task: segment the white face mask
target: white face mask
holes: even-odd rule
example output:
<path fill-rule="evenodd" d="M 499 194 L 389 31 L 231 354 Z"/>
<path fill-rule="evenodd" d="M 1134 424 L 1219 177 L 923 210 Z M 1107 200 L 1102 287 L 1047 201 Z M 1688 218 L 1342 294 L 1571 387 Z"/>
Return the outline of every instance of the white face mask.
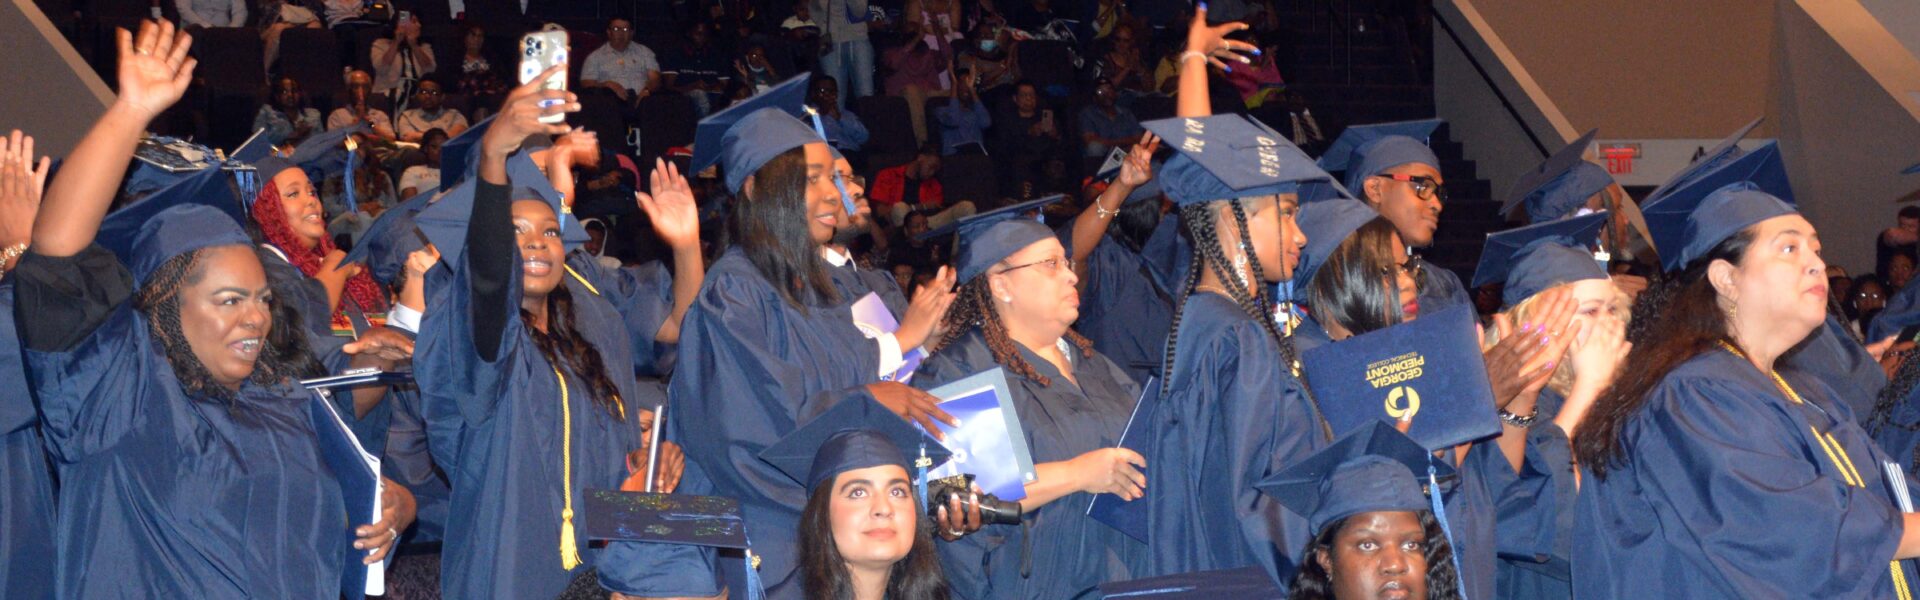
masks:
<path fill-rule="evenodd" d="M 750 63 L 748 66 L 750 71 L 754 73 L 760 73 L 766 70 L 764 67 Z"/>

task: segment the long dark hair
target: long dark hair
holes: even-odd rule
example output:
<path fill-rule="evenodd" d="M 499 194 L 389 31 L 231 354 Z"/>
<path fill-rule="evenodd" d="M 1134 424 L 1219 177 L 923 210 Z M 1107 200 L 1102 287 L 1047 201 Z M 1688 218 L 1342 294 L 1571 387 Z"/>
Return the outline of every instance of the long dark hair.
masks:
<path fill-rule="evenodd" d="M 854 596 L 850 573 L 833 537 L 830 504 L 833 494 L 834 480 L 828 479 L 815 488 L 810 495 L 800 517 L 800 570 L 803 577 L 804 596 L 809 600 L 851 600 Z M 917 515 L 913 545 L 905 557 L 894 564 L 889 574 L 885 598 L 889 600 L 945 600 L 949 598 L 948 584 L 937 555 L 931 533 L 931 521 L 925 517 L 917 498 L 913 504 Z"/>
<path fill-rule="evenodd" d="M 597 348 L 581 334 L 577 327 L 573 298 L 564 280 L 545 297 L 548 328 L 543 332 L 535 327 L 534 315 L 523 308 L 519 312 L 528 334 L 547 361 L 556 367 L 564 364 L 567 370 L 582 379 L 592 400 L 617 420 L 624 421 L 626 416 L 623 403 Z"/>
<path fill-rule="evenodd" d="M 1308 307 L 1322 324 L 1335 323 L 1357 335 L 1387 327 L 1405 320 L 1399 298 L 1398 280 L 1391 275 L 1398 266 L 1392 247 L 1395 228 L 1386 218 L 1376 217 L 1362 225 L 1330 252 L 1323 266 L 1317 270 L 1307 286 Z"/>
<path fill-rule="evenodd" d="M 1163 217 L 1159 197 L 1153 199 L 1124 203 L 1108 226 L 1107 237 L 1116 241 L 1129 250 L 1137 254 L 1149 239 Z"/>
<path fill-rule="evenodd" d="M 1289 600 L 1334 600 L 1332 574 L 1320 564 L 1320 557 L 1325 554 L 1330 562 L 1335 537 L 1350 517 L 1330 524 L 1314 538 L 1299 558 L 1295 575 L 1290 586 Z M 1458 598 L 1458 574 L 1453 565 L 1453 551 L 1443 531 L 1431 511 L 1418 511 L 1419 520 L 1428 540 L 1424 555 L 1427 566 L 1426 585 L 1428 600 L 1454 600 Z"/>
<path fill-rule="evenodd" d="M 806 192 L 808 186 L 803 146 L 779 154 L 754 173 L 752 191 L 732 202 L 728 237 L 744 251 L 748 259 L 790 306 L 805 312 L 808 305 L 837 302 L 839 298 L 819 251 L 809 232 Z"/>
<path fill-rule="evenodd" d="M 1678 276 L 1661 283 L 1660 288 L 1643 295 L 1635 309 L 1634 322 L 1646 321 L 1642 338 L 1635 341 L 1612 387 L 1599 398 L 1581 424 L 1582 433 L 1572 444 L 1579 463 L 1589 467 L 1596 478 L 1604 480 L 1610 468 L 1631 460 L 1621 440 L 1626 424 L 1639 413 L 1647 397 L 1673 369 L 1695 356 L 1712 350 L 1720 343 L 1734 344 L 1717 294 L 1707 276 L 1708 268 L 1714 260 L 1724 260 L 1738 266 L 1754 235 L 1751 227 L 1721 242 L 1705 256 L 1689 264 Z"/>
<path fill-rule="evenodd" d="M 161 342 L 170 365 L 183 390 L 190 396 L 210 398 L 230 403 L 233 399 L 232 392 L 218 383 L 193 351 L 183 332 L 180 308 L 180 292 L 184 287 L 196 284 L 205 276 L 208 267 L 201 259 L 209 248 L 202 248 L 175 256 L 158 267 L 133 297 L 133 306 L 145 316 L 150 333 Z M 297 311 L 280 299 L 280 291 L 274 290 L 275 300 L 269 303 L 272 320 L 264 340 L 262 351 L 247 381 L 262 386 L 276 385 L 286 379 L 312 377 L 324 374 L 326 370 L 314 357 L 304 336 L 303 325 Z"/>
<path fill-rule="evenodd" d="M 1045 386 L 1051 386 L 1050 378 L 1039 374 L 1021 355 L 992 304 L 987 277 L 984 273 L 961 286 L 949 310 L 943 319 L 945 334 L 929 347 L 930 352 L 939 352 L 974 328 L 979 328 L 996 362 L 1015 374 Z M 1082 358 L 1091 358 L 1094 352 L 1091 341 L 1069 328 L 1064 337 L 1079 350 Z"/>

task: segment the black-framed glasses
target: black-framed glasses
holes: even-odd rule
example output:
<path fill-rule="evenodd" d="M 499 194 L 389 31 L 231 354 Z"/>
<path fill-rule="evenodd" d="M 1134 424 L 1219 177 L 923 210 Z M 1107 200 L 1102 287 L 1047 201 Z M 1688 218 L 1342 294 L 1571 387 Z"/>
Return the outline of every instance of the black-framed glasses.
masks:
<path fill-rule="evenodd" d="M 1070 260 L 1065 257 L 1057 257 L 1009 267 L 998 272 L 1000 274 L 1004 274 L 1017 270 L 1035 266 L 1040 266 L 1044 265 L 1048 274 L 1058 274 L 1063 267 L 1070 272 L 1073 268 Z"/>
<path fill-rule="evenodd" d="M 1434 178 L 1427 176 L 1415 176 L 1400 174 L 1381 174 L 1377 176 L 1407 183 L 1412 187 L 1418 197 L 1424 200 L 1437 200 L 1444 204 L 1448 201 L 1447 193 L 1444 187 Z"/>

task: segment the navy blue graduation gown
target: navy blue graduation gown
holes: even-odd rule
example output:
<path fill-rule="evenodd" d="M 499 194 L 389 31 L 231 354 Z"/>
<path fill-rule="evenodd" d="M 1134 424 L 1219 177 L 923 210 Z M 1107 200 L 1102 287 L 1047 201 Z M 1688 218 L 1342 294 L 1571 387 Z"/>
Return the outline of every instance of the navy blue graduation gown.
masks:
<path fill-rule="evenodd" d="M 677 415 L 668 419 L 672 433 L 681 440 L 689 462 L 698 464 L 713 481 L 715 494 L 740 499 L 751 541 L 763 559 L 759 571 L 771 598 L 797 598 L 801 596 L 797 542 L 798 517 L 810 492 L 759 458 L 758 453 L 838 401 L 867 394 L 863 386 L 877 381 L 878 349 L 853 325 L 848 300 L 799 310 L 786 302 L 737 247 L 713 263 L 683 323 L 678 363 L 668 391 Z M 729 585 L 738 591 L 745 585 L 729 572 Z"/>
<path fill-rule="evenodd" d="M 1888 378 L 1880 365 L 1852 335 L 1841 321 L 1829 315 L 1825 322 L 1782 359 L 1782 365 L 1816 377 L 1829 387 L 1844 392 L 1839 397 L 1859 420 L 1869 417 L 1881 391 L 1888 385 Z"/>
<path fill-rule="evenodd" d="M 1147 524 L 1150 545 L 1145 576 L 1259 566 L 1281 583 L 1292 581 L 1296 557 L 1311 539 L 1307 521 L 1256 489 L 1254 484 L 1330 444 L 1318 410 L 1312 405 L 1301 383 L 1282 365 L 1279 348 L 1263 327 L 1226 297 L 1202 292 L 1187 299 L 1169 377 L 1170 387 L 1152 417 L 1147 492 L 1152 498 Z"/>
<path fill-rule="evenodd" d="M 664 386 L 658 381 L 672 370 L 676 345 L 655 341 L 658 331 L 673 309 L 672 274 L 662 263 L 653 261 L 631 267 L 609 268 L 598 263 L 592 256 L 582 252 L 569 252 L 566 261 L 570 279 L 586 284 L 592 293 L 602 298 L 618 312 L 629 343 L 634 372 L 641 378 L 645 404 L 634 404 L 640 408 L 648 408 L 665 398 Z"/>
<path fill-rule="evenodd" d="M 1025 514 L 1026 526 L 994 525 L 954 542 L 939 544 L 942 561 L 955 597 L 966 599 L 1023 599 L 1044 600 L 1098 597 L 1098 583 L 1131 579 L 1129 565 L 1137 565 L 1145 553 L 1145 545 L 1085 516 L 1094 495 L 1076 491 Z M 1117 446 L 1141 391 L 1123 369 L 1099 353 L 1082 357 L 1077 348 L 1069 350 L 1078 385 L 1062 376 L 1054 365 L 1016 343 L 1021 356 L 1041 375 L 1050 379 L 1051 386 L 1008 372 L 1013 401 L 1035 464 L 1070 460 L 1090 451 Z M 999 366 L 977 328 L 926 359 L 912 383 L 926 390 Z M 1031 576 L 1020 574 L 1023 557 L 1031 560 Z"/>
<path fill-rule="evenodd" d="M 54 567 L 59 597 L 286 598 L 337 599 L 352 526 L 362 524 L 347 515 L 337 480 L 321 457 L 309 415 L 310 393 L 290 383 L 264 387 L 247 382 L 230 403 L 186 395 L 145 319 L 109 279 L 127 280 L 126 272 L 107 251 L 94 246 L 74 258 L 26 257 L 14 274 L 18 289 L 33 284 L 37 292 L 18 291 L 21 307 L 63 303 L 110 307 L 99 321 L 70 324 L 86 337 L 68 348 L 27 348 L 27 365 L 40 402 L 49 451 L 56 459 L 62 485 L 56 530 L 59 550 Z"/>
<path fill-rule="evenodd" d="M 828 264 L 827 269 L 843 301 L 856 301 L 870 292 L 877 295 L 897 320 L 902 319 L 909 302 L 908 298 L 899 286 L 897 280 L 889 273 L 877 270 L 861 268 L 854 261 L 838 267 Z M 902 349 L 904 353 L 913 349 Z"/>
<path fill-rule="evenodd" d="M 569 275 L 562 278 L 573 299 L 575 330 L 599 350 L 605 370 L 626 403 L 625 418 L 617 418 L 590 398 L 586 382 L 564 365 L 551 364 L 539 351 L 520 317 L 507 317 L 496 360 L 485 362 L 475 347 L 473 315 L 480 311 L 519 311 L 521 278 L 515 272 L 503 306 L 476 306 L 471 285 L 470 251 L 462 260 L 447 261 L 428 274 L 429 301 L 415 353 L 415 367 L 433 456 L 446 472 L 452 490 L 442 551 L 441 588 L 447 598 L 548 598 L 558 595 L 597 554 L 585 538 L 581 510 L 584 489 L 616 489 L 626 477 L 625 454 L 640 448 L 641 434 L 633 398 L 638 398 L 626 330 L 616 309 Z M 574 538 L 583 564 L 570 571 L 562 565 L 560 549 L 562 511 L 569 496 L 574 508 Z M 520 264 L 517 246 L 512 264 Z"/>
<path fill-rule="evenodd" d="M 1572 565 L 1575 586 L 1583 598 L 1720 597 L 1841 598 L 1896 598 L 1891 559 L 1902 535 L 1902 518 L 1880 468 L 1890 458 L 1872 444 L 1844 404 L 1819 379 L 1790 371 L 1780 372 L 1805 403 L 1796 404 L 1747 361 L 1718 348 L 1682 363 L 1657 385 L 1621 434 L 1629 462 L 1612 468 L 1604 481 L 1586 473 L 1577 504 Z"/>
<path fill-rule="evenodd" d="M 1170 214 L 1162 217 L 1158 224 L 1140 250 L 1140 256 L 1149 273 L 1153 275 L 1170 294 L 1176 293 L 1185 279 L 1191 264 L 1192 248 L 1176 215 Z"/>
<path fill-rule="evenodd" d="M 1093 342 L 1095 348 L 1118 364 L 1139 385 L 1143 385 L 1164 360 L 1166 336 L 1171 322 L 1174 298 L 1163 280 L 1145 258 L 1109 236 L 1104 236 L 1088 256 L 1085 272 L 1079 274 L 1084 287 L 1079 316 L 1073 327 Z M 1072 232 L 1075 223 L 1071 221 L 1059 230 L 1059 236 L 1069 255 L 1073 255 Z M 1163 223 L 1178 220 L 1163 218 Z"/>
<path fill-rule="evenodd" d="M 1542 389 L 1536 404 L 1539 408 L 1536 424 L 1529 430 L 1524 460 L 1518 474 L 1510 469 L 1502 456 L 1498 469 L 1488 470 L 1488 481 L 1496 496 L 1498 569 L 1497 598 L 1518 600 L 1572 598 L 1570 561 L 1576 485 L 1568 437 L 1552 420 L 1565 400 L 1552 389 Z"/>
<path fill-rule="evenodd" d="M 0 280 L 0 480 L 6 483 L 0 487 L 0 588 L 10 598 L 32 599 L 51 598 L 54 590 L 53 570 L 55 509 L 52 470 L 43 442 L 36 407 L 30 392 L 19 340 L 14 324 L 12 282 Z"/>
<path fill-rule="evenodd" d="M 1429 263 L 1421 269 L 1418 299 L 1422 313 L 1433 313 L 1445 308 L 1460 304 L 1469 304 L 1471 300 L 1464 286 L 1457 275 L 1453 271 Z"/>

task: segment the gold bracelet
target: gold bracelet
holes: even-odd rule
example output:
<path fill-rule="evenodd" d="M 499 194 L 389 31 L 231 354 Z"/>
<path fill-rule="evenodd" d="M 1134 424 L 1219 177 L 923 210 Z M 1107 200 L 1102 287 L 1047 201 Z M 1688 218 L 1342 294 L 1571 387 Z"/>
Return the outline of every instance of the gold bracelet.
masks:
<path fill-rule="evenodd" d="M 0 251 L 0 278 L 3 278 L 6 273 L 11 270 L 8 265 L 13 263 L 25 253 L 29 245 L 23 242 L 6 248 Z"/>

